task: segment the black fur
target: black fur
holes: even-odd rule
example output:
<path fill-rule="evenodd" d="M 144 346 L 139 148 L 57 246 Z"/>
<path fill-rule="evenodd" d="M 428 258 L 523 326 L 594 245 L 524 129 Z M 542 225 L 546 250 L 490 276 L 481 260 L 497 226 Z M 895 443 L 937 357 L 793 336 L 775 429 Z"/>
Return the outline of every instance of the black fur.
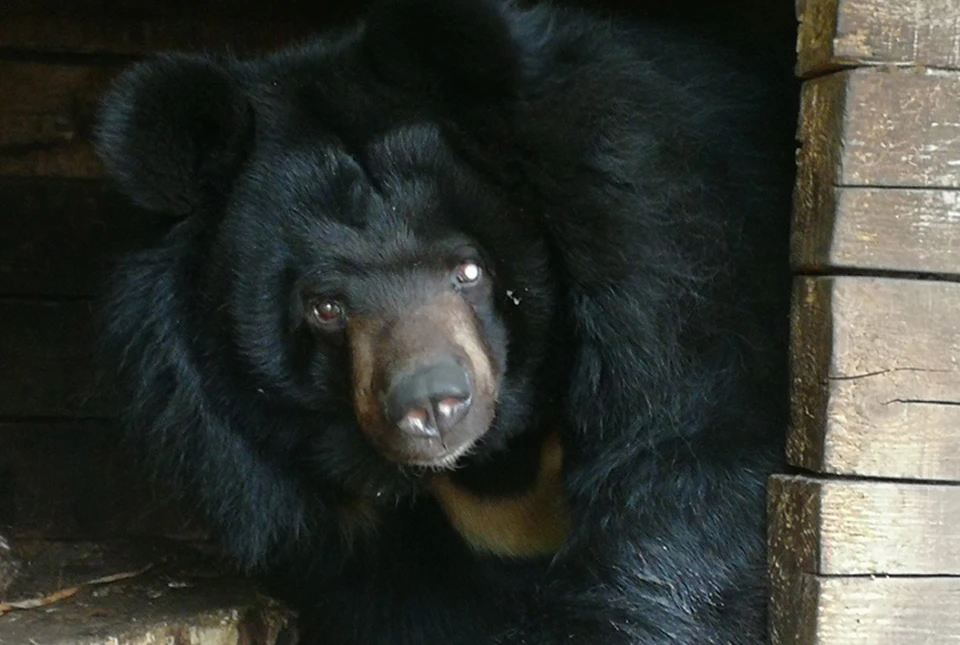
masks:
<path fill-rule="evenodd" d="M 99 136 L 101 154 L 126 193 L 146 207 L 183 216 L 155 246 L 127 259 L 115 277 L 107 334 L 130 398 L 129 421 L 157 476 L 172 482 L 210 519 L 238 563 L 274 574 L 297 603 L 317 645 L 458 644 L 758 644 L 765 641 L 764 485 L 781 460 L 787 282 L 785 251 L 792 155 L 790 112 L 761 80 L 737 70 L 734 58 L 704 41 L 547 7 L 522 10 L 484 0 L 397 0 L 374 10 L 368 24 L 256 61 L 173 56 L 140 65 L 123 77 L 105 102 Z M 310 336 L 297 326 L 299 288 L 340 289 L 362 310 L 396 298 L 406 274 L 437 262 L 455 238 L 480 246 L 496 275 L 496 309 L 483 314 L 486 334 L 506 348 L 507 373 L 494 426 L 458 476 L 477 489 L 496 490 L 530 434 L 556 428 L 566 451 L 566 491 L 574 514 L 574 532 L 551 562 L 508 562 L 471 553 L 420 489 L 420 474 L 385 462 L 360 436 L 350 401 L 349 351 L 342 344 Z M 332 509 L 349 497 L 378 503 L 379 531 L 346 544 Z"/>

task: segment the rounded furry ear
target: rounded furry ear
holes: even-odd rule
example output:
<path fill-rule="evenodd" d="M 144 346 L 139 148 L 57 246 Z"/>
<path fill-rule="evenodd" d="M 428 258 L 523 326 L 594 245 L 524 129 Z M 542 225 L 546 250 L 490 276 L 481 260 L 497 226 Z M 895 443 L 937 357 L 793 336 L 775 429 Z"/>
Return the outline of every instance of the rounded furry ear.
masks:
<path fill-rule="evenodd" d="M 511 98 L 515 94 L 520 68 L 520 50 L 510 31 L 502 4 L 496 0 L 384 0 L 371 11 L 366 23 L 364 43 L 375 70 L 388 82 L 417 89 L 437 92 L 444 101 L 462 103 L 490 103 Z"/>
<path fill-rule="evenodd" d="M 178 215 L 188 214 L 196 208 L 205 190 L 229 181 L 244 153 L 253 128 L 253 112 L 243 87 L 225 66 L 206 56 L 167 55 L 138 65 L 121 77 L 107 95 L 101 109 L 96 135 L 98 151 L 109 172 L 119 183 L 121 189 L 139 205 L 152 210 Z"/>

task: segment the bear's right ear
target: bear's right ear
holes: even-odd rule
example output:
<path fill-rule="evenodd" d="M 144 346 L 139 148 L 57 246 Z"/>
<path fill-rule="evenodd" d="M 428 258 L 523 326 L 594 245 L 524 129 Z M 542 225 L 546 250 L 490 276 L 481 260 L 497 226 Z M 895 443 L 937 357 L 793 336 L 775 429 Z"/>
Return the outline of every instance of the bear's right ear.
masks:
<path fill-rule="evenodd" d="M 241 83 L 225 66 L 210 58 L 198 56 L 167 55 L 138 65 L 120 77 L 104 100 L 96 133 L 97 149 L 109 172 L 118 182 L 122 191 L 143 208 L 175 215 L 187 215 L 196 208 L 204 191 L 229 181 L 243 157 L 253 129 L 253 111 Z"/>

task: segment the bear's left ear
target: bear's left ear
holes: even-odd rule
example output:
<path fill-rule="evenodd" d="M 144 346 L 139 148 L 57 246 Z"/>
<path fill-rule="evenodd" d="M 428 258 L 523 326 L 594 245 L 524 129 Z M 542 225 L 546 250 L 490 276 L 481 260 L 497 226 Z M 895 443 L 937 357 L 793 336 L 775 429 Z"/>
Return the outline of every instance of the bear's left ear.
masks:
<path fill-rule="evenodd" d="M 122 191 L 139 205 L 151 210 L 176 215 L 190 214 L 208 191 L 230 180 L 245 152 L 253 127 L 253 111 L 241 83 L 226 66 L 208 56 L 166 55 L 135 66 L 117 81 L 103 102 L 96 134 L 98 151 L 109 172 L 118 182 Z"/>
<path fill-rule="evenodd" d="M 511 33 L 505 14 L 506 7 L 499 0 L 382 0 L 368 16 L 364 36 L 365 48 L 377 73 L 388 82 L 418 90 L 436 93 L 443 101 L 463 104 L 488 104 L 510 99 L 515 95 L 520 72 L 520 49 Z"/>

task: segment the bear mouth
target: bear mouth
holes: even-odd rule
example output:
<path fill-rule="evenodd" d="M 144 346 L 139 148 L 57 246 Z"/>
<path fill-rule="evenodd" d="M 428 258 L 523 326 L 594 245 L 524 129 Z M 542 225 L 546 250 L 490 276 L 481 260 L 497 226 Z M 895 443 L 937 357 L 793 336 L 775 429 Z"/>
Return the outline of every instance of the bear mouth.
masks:
<path fill-rule="evenodd" d="M 457 466 L 460 459 L 471 453 L 477 442 L 475 440 L 465 442 L 464 444 L 452 450 L 429 459 L 418 457 L 413 457 L 406 460 L 407 465 L 434 471 L 441 471 L 454 470 Z"/>

